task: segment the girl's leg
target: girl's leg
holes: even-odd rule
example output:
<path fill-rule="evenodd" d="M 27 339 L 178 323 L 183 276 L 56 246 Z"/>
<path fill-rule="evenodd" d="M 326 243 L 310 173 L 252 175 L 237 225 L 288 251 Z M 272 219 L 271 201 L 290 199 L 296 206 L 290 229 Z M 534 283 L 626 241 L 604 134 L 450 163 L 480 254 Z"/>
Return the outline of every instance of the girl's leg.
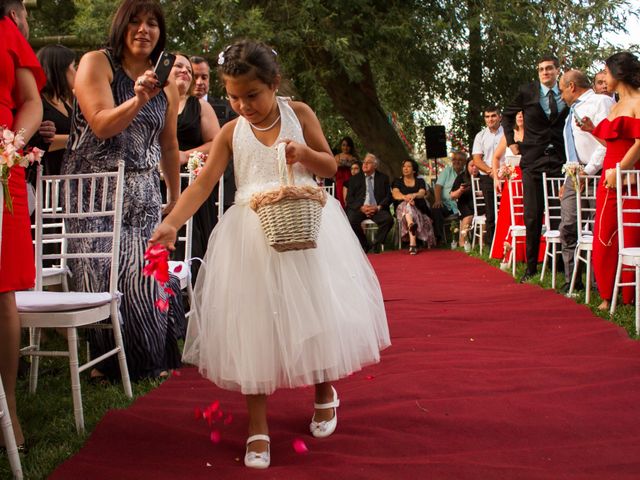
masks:
<path fill-rule="evenodd" d="M 246 395 L 249 418 L 248 432 L 248 436 L 259 434 L 269 435 L 267 419 L 267 396 L 262 394 L 263 395 Z M 268 449 L 268 442 L 261 440 L 257 440 L 250 443 L 248 447 L 249 451 L 252 451 L 258 453 L 266 452 Z"/>
<path fill-rule="evenodd" d="M 20 445 L 24 444 L 24 438 L 18 418 L 16 407 L 15 388 L 16 388 L 20 340 L 20 322 L 15 301 L 15 292 L 4 292 L 0 294 L 0 372 L 6 396 L 9 411 L 16 439 L 16 443 Z M 0 434 L 0 444 L 4 444 L 4 440 Z"/>
<path fill-rule="evenodd" d="M 322 404 L 330 403 L 334 400 L 332 387 L 330 382 L 325 382 L 315 385 L 315 403 Z M 328 409 L 315 409 L 314 420 L 317 422 L 328 421 L 332 419 L 334 415 L 334 411 L 333 407 Z"/>

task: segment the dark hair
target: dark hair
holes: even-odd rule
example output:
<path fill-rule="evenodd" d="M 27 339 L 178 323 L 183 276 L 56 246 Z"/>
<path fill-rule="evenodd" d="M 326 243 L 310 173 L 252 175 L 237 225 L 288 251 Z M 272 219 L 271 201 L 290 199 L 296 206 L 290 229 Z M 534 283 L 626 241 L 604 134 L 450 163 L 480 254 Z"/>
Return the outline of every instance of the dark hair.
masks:
<path fill-rule="evenodd" d="M 468 169 L 470 163 L 473 163 L 473 157 L 471 156 L 467 158 L 463 172 L 461 173 L 463 177 L 463 183 L 465 183 L 469 185 L 471 185 L 472 179 Z"/>
<path fill-rule="evenodd" d="M 250 40 L 241 40 L 228 46 L 220 53 L 218 63 L 218 73 L 222 80 L 224 75 L 234 77 L 251 74 L 267 85 L 273 85 L 279 74 L 279 68 L 276 58 L 277 53 L 271 48 L 263 43 Z"/>
<path fill-rule="evenodd" d="M 634 88 L 640 88 L 640 62 L 636 56 L 629 52 L 620 52 L 610 56 L 605 62 L 606 65 L 610 73 L 613 78 Z"/>
<path fill-rule="evenodd" d="M 0 0 L 0 18 L 8 15 L 9 11 L 13 8 L 26 8 L 22 0 Z"/>
<path fill-rule="evenodd" d="M 76 57 L 74 52 L 68 48 L 62 45 L 48 45 L 37 51 L 37 57 L 43 69 L 47 79 L 45 87 L 42 90 L 42 94 L 50 98 L 56 97 L 71 104 L 73 98 L 72 86 L 68 82 L 66 73 L 70 65 L 75 61 Z"/>
<path fill-rule="evenodd" d="M 344 141 L 348 144 L 350 151 L 349 153 L 354 157 L 357 157 L 355 146 L 354 142 L 352 138 L 348 136 L 344 136 L 340 141 L 338 145 L 338 150 L 340 151 L 341 146 Z"/>
<path fill-rule="evenodd" d="M 501 111 L 499 107 L 497 105 L 493 104 L 491 105 L 489 105 L 484 108 L 483 109 L 483 114 L 486 113 L 496 112 L 499 115 L 501 115 Z"/>
<path fill-rule="evenodd" d="M 190 62 L 197 65 L 203 63 L 207 64 L 207 66 L 209 66 L 209 62 L 206 58 L 199 56 L 194 55 L 190 57 L 189 58 Z"/>
<path fill-rule="evenodd" d="M 111 23 L 108 40 L 108 46 L 116 60 L 121 60 L 125 44 L 125 35 L 129 24 L 134 17 L 142 13 L 152 13 L 156 18 L 160 32 L 159 39 L 150 56 L 151 60 L 155 63 L 164 49 L 166 42 L 166 27 L 164 14 L 160 6 L 156 0 L 123 0 L 116 12 Z"/>
<path fill-rule="evenodd" d="M 537 64 L 538 65 L 544 62 L 548 62 L 549 61 L 553 62 L 553 63 L 556 68 L 557 68 L 561 67 L 559 61 L 557 57 L 551 54 L 546 54 L 539 57 Z"/>
<path fill-rule="evenodd" d="M 416 175 L 417 175 L 419 171 L 419 167 L 417 163 L 417 162 L 412 159 L 405 159 L 402 163 L 402 167 L 407 162 L 411 164 L 412 170 L 415 176 Z"/>

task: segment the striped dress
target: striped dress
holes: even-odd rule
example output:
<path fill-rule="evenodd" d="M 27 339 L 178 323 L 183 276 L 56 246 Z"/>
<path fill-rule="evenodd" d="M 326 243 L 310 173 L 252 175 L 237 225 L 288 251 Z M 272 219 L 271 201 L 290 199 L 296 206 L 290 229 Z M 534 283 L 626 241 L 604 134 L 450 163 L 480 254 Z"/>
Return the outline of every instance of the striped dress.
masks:
<path fill-rule="evenodd" d="M 159 136 L 164 126 L 167 98 L 163 91 L 145 105 L 128 127 L 118 135 L 105 140 L 97 139 L 75 102 L 70 135 L 62 168 L 63 173 L 68 174 L 117 170 L 117 163 L 120 158 L 126 162 L 118 290 L 123 294 L 120 305 L 122 331 L 130 376 L 133 380 L 158 376 L 160 372 L 180 366 L 180 354 L 177 341 L 184 337 L 185 321 L 178 279 L 172 277 L 168 286 L 177 294 L 169 297 L 169 312 L 162 312 L 153 305 L 158 298 L 168 298 L 166 293 L 153 279 L 143 276 L 144 256 L 147 242 L 160 220 L 162 202 L 158 167 L 161 155 Z M 109 262 L 97 258 L 70 261 L 73 289 L 80 291 L 108 291 Z M 114 63 L 106 51 L 114 72 L 112 87 L 113 96 L 116 106 L 134 96 L 134 83 L 118 63 Z M 96 357 L 112 348 L 114 344 L 111 331 L 89 331 L 88 337 L 92 358 Z M 104 251 L 110 243 L 99 239 L 81 239 L 69 245 L 69 251 Z M 119 369 L 115 357 L 111 357 L 95 367 L 108 377 L 119 378 Z M 96 231 L 111 228 L 105 219 L 93 220 Z M 67 227 L 73 231 L 75 225 L 69 221 Z"/>

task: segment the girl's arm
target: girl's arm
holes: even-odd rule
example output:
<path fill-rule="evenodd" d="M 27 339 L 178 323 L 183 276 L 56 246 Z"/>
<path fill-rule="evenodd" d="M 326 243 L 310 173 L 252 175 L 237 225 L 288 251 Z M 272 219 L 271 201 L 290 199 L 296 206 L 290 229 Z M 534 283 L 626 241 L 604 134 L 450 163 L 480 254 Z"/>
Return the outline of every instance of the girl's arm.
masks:
<path fill-rule="evenodd" d="M 179 158 L 179 151 L 177 137 L 177 120 L 179 100 L 179 93 L 172 77 L 170 77 L 169 82 L 164 89 L 168 103 L 165 115 L 165 125 L 159 137 L 161 152 L 160 166 L 167 189 L 167 200 L 168 204 L 165 209 L 165 213 L 171 210 L 180 195 Z"/>
<path fill-rule="evenodd" d="M 31 70 L 27 68 L 17 68 L 15 73 L 16 79 L 16 98 L 17 110 L 14 116 L 14 130 L 17 131 L 24 128 L 24 138 L 27 142 L 38 130 L 42 121 L 43 109 L 35 78 Z"/>
<path fill-rule="evenodd" d="M 295 142 L 288 142 L 286 150 L 287 163 L 292 164 L 297 162 L 301 163 L 313 173 L 318 176 L 326 178 L 333 177 L 337 170 L 337 164 L 322 131 L 320 124 L 315 114 L 310 107 L 301 102 L 290 102 L 290 105 L 296 114 L 301 124 L 305 140 L 307 145 L 302 145 Z"/>
<path fill-rule="evenodd" d="M 140 86 L 135 78 L 134 96 L 116 107 L 112 93 L 111 86 L 113 76 L 110 64 L 105 54 L 99 51 L 93 51 L 84 55 L 80 61 L 77 71 L 74 88 L 79 107 L 93 132 L 100 139 L 110 138 L 120 133 L 128 127 L 138 113 L 148 101 L 160 92 L 160 88 L 155 85 L 155 75 L 152 70 L 147 70 L 144 75 L 138 78 L 144 77 L 144 84 Z"/>
<path fill-rule="evenodd" d="M 492 160 L 492 166 L 493 172 L 498 172 L 500 165 L 500 158 L 505 154 L 507 145 L 506 142 L 506 136 L 503 135 L 494 153 Z"/>
<path fill-rule="evenodd" d="M 208 153 L 211 147 L 213 139 L 220 132 L 220 126 L 216 115 L 212 106 L 208 102 L 201 98 L 199 101 L 201 108 L 200 120 L 201 132 L 204 143 L 199 146 L 183 152 L 181 152 L 180 164 L 185 164 L 188 162 L 188 158 L 190 154 L 196 151 Z"/>
<path fill-rule="evenodd" d="M 176 205 L 170 213 L 157 228 L 149 240 L 149 245 L 161 244 L 173 250 L 175 246 L 177 231 L 198 209 L 209 196 L 215 185 L 223 174 L 232 153 L 232 137 L 237 119 L 225 124 L 218 135 L 214 139 L 208 156 L 208 160 L 195 180 L 184 192 L 180 197 Z"/>

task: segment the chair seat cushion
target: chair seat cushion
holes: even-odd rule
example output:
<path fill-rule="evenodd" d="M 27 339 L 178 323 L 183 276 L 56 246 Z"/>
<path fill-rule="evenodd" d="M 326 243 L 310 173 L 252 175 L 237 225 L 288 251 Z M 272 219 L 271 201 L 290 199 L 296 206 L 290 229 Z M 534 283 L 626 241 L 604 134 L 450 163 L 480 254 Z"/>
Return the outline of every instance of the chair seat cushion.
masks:
<path fill-rule="evenodd" d="M 39 291 L 20 291 L 16 293 L 16 301 L 19 312 L 62 312 L 97 307 L 110 303 L 113 297 L 109 292 L 90 293 L 84 292 L 61 292 Z"/>
<path fill-rule="evenodd" d="M 66 274 L 70 274 L 70 269 L 67 267 L 46 267 L 42 269 L 42 276 L 43 278 L 47 278 L 59 275 Z"/>
<path fill-rule="evenodd" d="M 630 248 L 625 248 L 619 251 L 619 255 L 623 258 L 622 259 L 623 264 L 627 265 L 636 266 L 640 266 L 640 247 L 628 247 Z"/>
<path fill-rule="evenodd" d="M 551 240 L 552 239 L 560 239 L 560 232 L 557 230 L 549 230 L 545 232 L 543 236 L 547 239 Z"/>
<path fill-rule="evenodd" d="M 591 235 L 580 235 L 578 239 L 578 244 L 592 244 L 593 242 L 593 236 Z"/>

